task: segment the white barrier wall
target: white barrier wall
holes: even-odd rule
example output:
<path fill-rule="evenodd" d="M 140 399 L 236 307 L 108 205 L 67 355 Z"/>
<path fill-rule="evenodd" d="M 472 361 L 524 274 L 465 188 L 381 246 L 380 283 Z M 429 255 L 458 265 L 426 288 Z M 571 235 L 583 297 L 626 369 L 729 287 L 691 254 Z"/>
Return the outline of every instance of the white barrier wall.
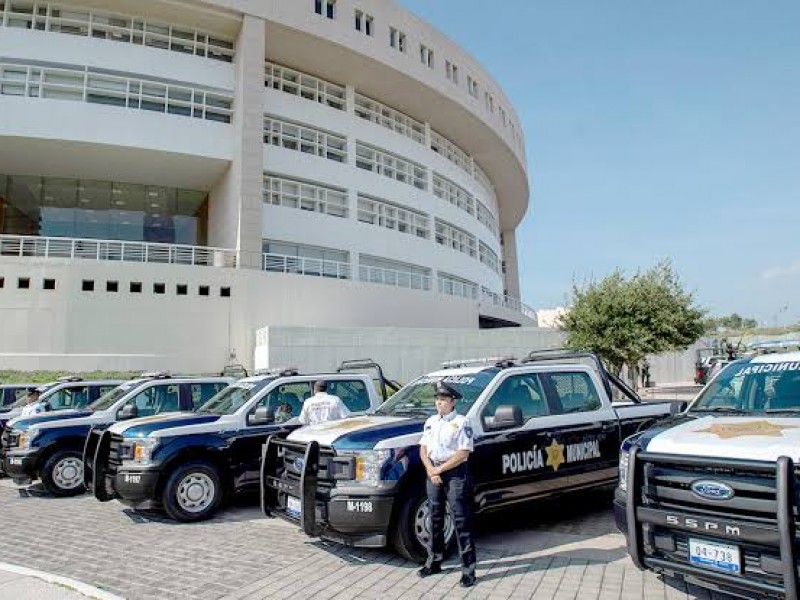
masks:
<path fill-rule="evenodd" d="M 387 377 L 406 383 L 416 376 L 439 368 L 443 361 L 494 356 L 514 356 L 520 358 L 533 351 L 563 346 L 564 334 L 557 331 L 538 328 L 519 328 L 484 330 L 462 329 L 377 327 L 370 328 L 358 327 L 343 328 L 275 326 L 262 328 L 257 332 L 254 364 L 256 369 L 295 366 L 304 371 L 331 371 L 344 360 L 370 358 L 381 364 Z"/>

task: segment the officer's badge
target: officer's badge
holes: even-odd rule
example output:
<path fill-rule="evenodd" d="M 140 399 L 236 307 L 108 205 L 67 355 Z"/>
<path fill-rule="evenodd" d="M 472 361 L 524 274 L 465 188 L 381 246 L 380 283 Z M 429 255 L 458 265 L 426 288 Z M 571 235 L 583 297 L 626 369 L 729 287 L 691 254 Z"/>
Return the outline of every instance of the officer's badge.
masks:
<path fill-rule="evenodd" d="M 467 438 L 472 438 L 473 436 L 473 432 L 472 428 L 468 425 L 464 425 L 464 431 Z"/>

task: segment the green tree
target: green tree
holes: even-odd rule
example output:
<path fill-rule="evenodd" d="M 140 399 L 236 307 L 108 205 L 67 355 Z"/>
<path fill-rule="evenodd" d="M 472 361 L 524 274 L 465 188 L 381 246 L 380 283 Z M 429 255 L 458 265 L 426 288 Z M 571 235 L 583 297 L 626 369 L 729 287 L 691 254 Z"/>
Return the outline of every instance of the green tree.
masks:
<path fill-rule="evenodd" d="M 683 349 L 695 342 L 705 330 L 704 311 L 695 306 L 692 294 L 684 290 L 669 261 L 664 261 L 644 272 L 638 272 L 628 280 L 619 269 L 599 282 L 591 281 L 583 287 L 573 285 L 571 306 L 561 321 L 561 329 L 566 332 L 569 346 L 592 350 L 604 358 L 617 374 L 625 364 L 635 372 L 647 355 Z"/>

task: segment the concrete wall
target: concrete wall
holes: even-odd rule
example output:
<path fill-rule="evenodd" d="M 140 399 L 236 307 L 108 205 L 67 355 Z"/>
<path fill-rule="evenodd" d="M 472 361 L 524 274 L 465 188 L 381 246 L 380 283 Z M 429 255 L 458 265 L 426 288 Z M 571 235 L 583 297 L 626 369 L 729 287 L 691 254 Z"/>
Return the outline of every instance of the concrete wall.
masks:
<path fill-rule="evenodd" d="M 510 356 L 523 357 L 533 350 L 561 347 L 564 337 L 560 332 L 536 328 L 522 328 L 487 330 L 398 328 L 394 327 L 362 328 L 288 327 L 279 326 L 262 328 L 257 332 L 253 366 L 257 368 L 296 366 L 305 371 L 331 371 L 342 361 L 348 359 L 371 358 L 381 364 L 387 376 L 404 383 L 421 374 L 439 368 L 443 361 L 496 356 Z"/>

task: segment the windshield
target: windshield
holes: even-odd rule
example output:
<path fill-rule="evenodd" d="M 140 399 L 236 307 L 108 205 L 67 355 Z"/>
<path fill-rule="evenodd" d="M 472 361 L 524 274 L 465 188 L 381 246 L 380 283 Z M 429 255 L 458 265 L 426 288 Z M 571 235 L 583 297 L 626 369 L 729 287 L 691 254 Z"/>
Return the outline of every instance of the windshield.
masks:
<path fill-rule="evenodd" d="M 730 364 L 710 383 L 690 407 L 689 412 L 713 412 L 735 414 L 759 414 L 800 412 L 800 361 L 757 363 L 743 361 Z"/>
<path fill-rule="evenodd" d="M 386 416 L 399 416 L 428 417 L 436 414 L 434 384 L 443 381 L 458 391 L 463 397 L 457 401 L 455 409 L 458 414 L 465 415 L 482 392 L 496 376 L 496 370 L 465 375 L 441 376 L 423 376 L 409 383 L 378 408 L 375 414 Z"/>
<path fill-rule="evenodd" d="M 106 393 L 89 406 L 90 409 L 94 411 L 100 411 L 108 409 L 119 399 L 143 383 L 141 381 L 137 381 L 123 384 Z"/>
<path fill-rule="evenodd" d="M 198 412 L 203 413 L 211 413 L 219 416 L 233 414 L 276 378 L 266 378 L 258 381 L 242 381 L 234 383 L 218 393 L 201 406 Z"/>

